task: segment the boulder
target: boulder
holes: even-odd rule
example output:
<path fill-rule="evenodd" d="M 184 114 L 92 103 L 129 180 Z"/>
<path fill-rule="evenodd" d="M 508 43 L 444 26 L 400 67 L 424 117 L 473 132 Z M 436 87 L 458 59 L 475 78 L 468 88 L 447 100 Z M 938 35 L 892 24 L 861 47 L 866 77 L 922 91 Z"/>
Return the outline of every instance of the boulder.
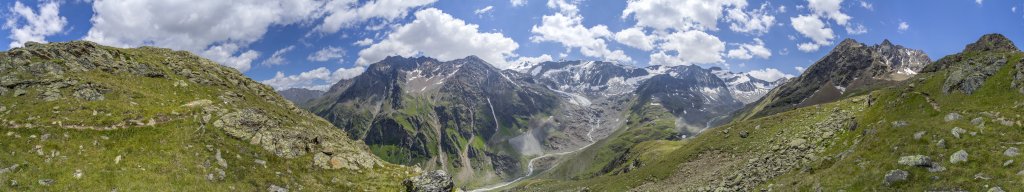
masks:
<path fill-rule="evenodd" d="M 951 155 L 949 161 L 952 163 L 957 164 L 955 163 L 966 162 L 968 159 L 968 153 L 964 150 L 960 150 L 955 153 Z"/>
<path fill-rule="evenodd" d="M 905 121 L 894 121 L 891 123 L 894 128 L 896 128 L 905 127 L 909 125 L 909 123 Z"/>
<path fill-rule="evenodd" d="M 954 127 L 951 131 L 952 135 L 957 138 L 961 138 L 961 135 L 967 132 L 966 130 L 958 127 Z"/>
<path fill-rule="evenodd" d="M 441 170 L 438 170 L 431 172 L 404 180 L 403 184 L 408 192 L 451 192 L 454 188 L 454 183 L 451 176 L 448 175 L 445 171 Z"/>
<path fill-rule="evenodd" d="M 907 180 L 909 176 L 909 172 L 896 169 L 898 170 L 892 170 L 887 173 L 884 177 L 883 184 L 887 186 L 890 186 L 899 182 L 905 181 Z"/>
<path fill-rule="evenodd" d="M 922 138 L 926 132 L 927 131 L 918 131 L 920 132 L 916 132 L 913 136 L 914 140 L 918 140 L 922 139 Z"/>
<path fill-rule="evenodd" d="M 988 190 L 987 192 L 1006 192 L 1000 187 L 993 187 L 989 189 Z"/>
<path fill-rule="evenodd" d="M 38 183 L 43 186 L 49 186 L 55 184 L 55 180 L 51 179 L 40 179 L 42 180 L 38 180 Z"/>
<path fill-rule="evenodd" d="M 945 116 L 944 120 L 947 122 L 955 121 L 961 119 L 962 117 L 959 113 L 953 112 L 954 113 L 950 113 Z"/>
<path fill-rule="evenodd" d="M 1011 147 L 1006 150 L 1005 150 L 1003 154 L 1006 156 L 1011 157 L 1015 157 L 1019 155 L 1019 149 L 1015 147 Z"/>
<path fill-rule="evenodd" d="M 983 125 L 984 121 L 984 118 L 982 117 L 979 117 L 972 119 L 970 122 L 972 125 L 979 126 Z"/>
<path fill-rule="evenodd" d="M 286 188 L 271 184 L 268 188 L 267 191 L 272 192 L 286 192 L 290 191 Z"/>
<path fill-rule="evenodd" d="M 921 167 L 930 167 L 932 164 L 930 157 L 923 155 L 913 155 L 909 156 L 906 156 L 900 157 L 899 161 L 898 159 L 898 164 L 903 165 Z"/>

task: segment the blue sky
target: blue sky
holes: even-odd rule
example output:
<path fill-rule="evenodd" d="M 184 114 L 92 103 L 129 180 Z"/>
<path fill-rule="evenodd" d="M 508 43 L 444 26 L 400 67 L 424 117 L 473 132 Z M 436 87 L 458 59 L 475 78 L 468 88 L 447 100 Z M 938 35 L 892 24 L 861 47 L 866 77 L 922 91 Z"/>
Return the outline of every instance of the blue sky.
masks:
<path fill-rule="evenodd" d="M 0 47 L 5 50 L 28 41 L 58 42 L 83 39 L 118 47 L 157 46 L 190 51 L 241 71 L 252 78 L 280 89 L 294 87 L 323 89 L 338 80 L 358 75 L 364 66 L 388 55 L 429 56 L 445 60 L 477 55 L 500 68 L 510 68 L 523 61 L 570 60 L 606 60 L 637 66 L 658 65 L 687 65 L 716 66 L 769 79 L 798 74 L 846 37 L 875 45 L 885 39 L 904 46 L 923 50 L 934 60 L 959 51 L 985 33 L 1002 33 L 1016 42 L 1024 42 L 1024 1 L 967 0 L 937 1 L 917 0 L 884 1 L 835 0 L 783 1 L 746 0 L 641 0 L 619 1 L 571 0 L 329 0 L 226 0 L 222 1 L 104 0 L 68 0 L 62 1 L 10 0 L 0 3 L 4 24 L 0 34 Z"/>

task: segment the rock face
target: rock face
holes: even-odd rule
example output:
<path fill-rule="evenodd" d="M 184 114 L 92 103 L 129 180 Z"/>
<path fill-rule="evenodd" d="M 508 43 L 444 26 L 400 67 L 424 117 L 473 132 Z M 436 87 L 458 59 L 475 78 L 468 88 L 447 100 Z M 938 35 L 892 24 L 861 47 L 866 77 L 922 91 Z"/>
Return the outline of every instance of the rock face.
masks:
<path fill-rule="evenodd" d="M 451 177 L 446 172 L 441 170 L 426 173 L 426 174 L 410 178 L 403 181 L 403 185 L 406 187 L 406 191 L 411 192 L 451 192 L 454 188 L 454 184 Z"/>
<path fill-rule="evenodd" d="M 302 105 L 323 95 L 326 91 L 317 90 L 313 90 L 301 88 L 292 88 L 284 90 L 278 91 L 281 96 L 297 105 Z"/>
<path fill-rule="evenodd" d="M 1020 52 L 1020 51 L 1011 41 L 1001 34 L 987 34 L 978 39 L 975 43 L 967 45 L 961 53 L 946 56 L 923 69 L 922 72 L 935 72 L 940 70 L 949 69 L 949 74 L 942 87 L 945 93 L 960 92 L 960 93 L 971 94 L 977 90 L 987 79 L 1001 69 L 1008 61 L 1009 55 Z M 1019 75 L 1014 75 L 1013 82 L 1022 82 L 1018 76 L 1024 77 L 1024 73 Z M 1021 83 L 1015 83 L 1010 86 L 1019 87 Z M 1020 72 L 1021 67 L 1017 67 L 1019 74 Z"/>
<path fill-rule="evenodd" d="M 905 80 L 915 75 L 926 65 L 931 63 L 931 59 L 921 51 L 907 48 L 893 44 L 887 40 L 878 45 L 868 46 L 851 39 L 845 39 L 825 56 L 807 68 L 801 76 L 791 79 L 774 89 L 758 102 L 743 109 L 737 119 L 746 119 L 773 114 L 795 108 L 834 101 L 842 97 L 847 93 L 870 90 Z"/>

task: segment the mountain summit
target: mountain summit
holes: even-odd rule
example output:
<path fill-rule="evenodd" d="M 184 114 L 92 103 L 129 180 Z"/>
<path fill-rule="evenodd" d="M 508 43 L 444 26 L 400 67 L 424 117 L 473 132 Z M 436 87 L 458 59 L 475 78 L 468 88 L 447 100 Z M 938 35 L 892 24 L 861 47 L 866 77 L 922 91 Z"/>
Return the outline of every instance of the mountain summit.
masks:
<path fill-rule="evenodd" d="M 795 108 L 834 101 L 846 95 L 861 92 L 905 80 L 916 74 L 926 65 L 931 62 L 930 58 L 920 50 L 916 50 L 893 44 L 887 40 L 878 45 L 868 46 L 851 39 L 845 39 L 825 56 L 807 68 L 802 75 L 787 82 L 773 90 L 755 104 L 747 106 L 738 117 L 744 119 L 777 113 Z"/>

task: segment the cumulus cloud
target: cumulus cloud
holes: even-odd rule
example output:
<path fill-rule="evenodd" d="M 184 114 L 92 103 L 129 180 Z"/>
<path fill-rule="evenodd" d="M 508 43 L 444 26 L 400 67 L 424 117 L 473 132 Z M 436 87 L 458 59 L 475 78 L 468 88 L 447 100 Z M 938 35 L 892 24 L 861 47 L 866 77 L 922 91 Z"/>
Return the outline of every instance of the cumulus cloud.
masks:
<path fill-rule="evenodd" d="M 38 6 L 38 11 L 33 10 L 31 7 L 26 6 L 19 1 L 15 1 L 14 6 L 8 9 L 12 15 L 8 15 L 2 29 L 9 29 L 10 33 L 9 38 L 13 41 L 9 44 L 9 48 L 20 47 L 25 43 L 31 41 L 45 43 L 45 37 L 62 32 L 67 24 L 67 19 L 59 14 L 60 3 L 55 1 L 40 2 Z"/>
<path fill-rule="evenodd" d="M 491 12 L 493 10 L 493 6 L 486 6 L 486 7 L 479 9 L 475 10 L 474 13 L 474 14 L 481 15 Z"/>
<path fill-rule="evenodd" d="M 905 31 L 909 30 L 910 27 L 908 23 L 906 22 L 900 22 L 898 26 L 898 31 L 902 32 Z"/>
<path fill-rule="evenodd" d="M 763 59 L 767 59 L 772 56 L 771 50 L 764 46 L 764 42 L 759 38 L 755 38 L 753 43 L 747 43 L 741 44 L 735 49 L 729 50 L 726 56 L 730 58 L 748 60 L 754 57 L 758 57 Z"/>
<path fill-rule="evenodd" d="M 983 3 L 983 0 L 975 0 L 976 4 L 978 4 L 980 7 Z"/>
<path fill-rule="evenodd" d="M 612 32 L 609 31 L 605 25 L 598 25 L 588 28 L 582 25 L 582 17 L 578 15 L 566 15 L 560 12 L 552 15 L 546 15 L 542 17 L 542 24 L 539 26 L 533 26 L 531 32 L 535 35 L 529 38 L 534 42 L 557 42 L 568 48 L 579 48 L 581 53 L 585 56 L 602 58 L 608 60 L 623 62 L 632 62 L 632 59 L 621 50 L 609 50 L 605 38 L 612 37 Z"/>
<path fill-rule="evenodd" d="M 786 74 L 777 69 L 771 68 L 764 68 L 766 69 L 755 70 L 749 71 L 748 74 L 756 78 L 768 81 L 775 81 L 779 79 L 786 78 L 791 78 L 795 76 L 788 74 Z"/>
<path fill-rule="evenodd" d="M 93 3 L 92 27 L 84 39 L 112 46 L 127 47 L 146 45 L 188 50 L 244 72 L 250 68 L 250 57 L 259 54 L 243 48 L 263 37 L 269 27 L 275 25 L 284 25 L 311 20 L 322 6 L 323 2 L 312 0 L 248 0 L 226 1 L 187 0 L 177 1 L 151 0 L 98 0 Z M 224 53 L 228 49 L 236 52 Z"/>
<path fill-rule="evenodd" d="M 341 62 L 341 58 L 344 58 L 344 49 L 332 46 L 328 46 L 313 53 L 307 56 L 307 60 L 312 61 L 322 62 L 334 59 L 339 59 L 339 63 Z"/>
<path fill-rule="evenodd" d="M 852 17 L 841 12 L 841 4 L 843 0 L 808 0 L 808 6 L 812 12 L 816 13 L 815 14 L 825 18 L 829 18 L 841 25 L 846 25 L 848 20 L 850 20 Z"/>
<path fill-rule="evenodd" d="M 794 67 L 795 71 L 796 69 L 797 71 L 802 73 L 803 72 L 807 69 L 806 68 L 799 66 Z"/>
<path fill-rule="evenodd" d="M 353 45 L 362 46 L 368 46 L 374 43 L 372 39 L 368 38 L 366 38 L 361 40 L 360 40 L 353 43 Z"/>
<path fill-rule="evenodd" d="M 240 46 L 233 43 L 227 43 L 210 47 L 210 48 L 200 53 L 202 55 L 209 59 L 220 62 L 220 64 L 237 69 L 242 72 L 249 70 L 251 67 L 251 62 L 259 56 L 259 52 L 251 50 L 244 51 L 240 51 Z M 239 53 L 237 56 L 233 53 Z"/>
<path fill-rule="evenodd" d="M 622 44 L 642 50 L 647 51 L 654 49 L 654 43 L 655 37 L 645 34 L 642 28 L 637 27 L 633 27 L 617 32 L 614 36 L 615 40 Z"/>
<path fill-rule="evenodd" d="M 769 14 L 770 8 L 768 3 L 764 3 L 758 9 L 754 9 L 746 12 L 739 8 L 734 9 L 730 9 L 726 12 L 728 13 L 726 19 L 732 22 L 730 25 L 730 29 L 736 32 L 756 34 L 762 34 L 767 33 L 775 21 L 775 17 Z"/>
<path fill-rule="evenodd" d="M 724 61 L 722 58 L 722 52 L 724 52 L 725 44 L 716 37 L 701 31 L 691 30 L 693 31 L 677 32 L 666 36 L 666 41 L 658 47 L 663 51 L 652 54 L 651 59 L 655 65 L 666 65 L 670 66 L 675 65 L 707 64 L 714 63 L 720 63 Z M 667 52 L 673 52 L 677 55 L 671 55 Z"/>
<path fill-rule="evenodd" d="M 343 28 L 351 27 L 357 24 L 365 22 L 372 19 L 380 19 L 386 24 L 393 20 L 406 17 L 410 9 L 427 5 L 435 2 L 438 0 L 382 0 L 370 1 L 360 4 L 360 1 L 352 0 L 335 0 L 326 3 L 323 13 L 327 16 L 323 19 L 323 23 L 316 27 L 316 30 L 323 33 L 334 33 Z"/>
<path fill-rule="evenodd" d="M 522 56 L 518 58 L 514 61 L 514 65 L 518 65 L 523 64 L 523 65 L 520 66 L 530 66 L 525 64 L 534 64 L 543 62 L 552 61 L 553 57 L 550 55 L 546 54 L 542 54 L 542 55 L 535 57 L 524 57 Z"/>
<path fill-rule="evenodd" d="M 517 7 L 526 5 L 527 1 L 528 0 L 510 0 L 510 2 L 513 7 Z"/>
<path fill-rule="evenodd" d="M 576 4 L 579 0 L 549 0 L 546 5 L 548 7 L 552 9 L 558 10 L 562 13 L 568 15 L 576 15 L 578 12 L 578 8 Z"/>
<path fill-rule="evenodd" d="M 852 25 L 847 25 L 845 28 L 847 33 L 851 35 L 855 35 L 864 34 L 868 32 L 867 28 L 861 24 L 856 24 Z"/>
<path fill-rule="evenodd" d="M 321 67 L 316 69 L 300 73 L 300 74 L 287 76 L 279 70 L 274 77 L 270 79 L 262 81 L 262 83 L 272 86 L 277 90 L 283 90 L 291 88 L 302 88 L 325 91 L 332 85 L 343 79 L 350 79 L 361 74 L 365 71 L 365 67 L 344 68 L 340 68 L 332 72 L 325 67 Z"/>
<path fill-rule="evenodd" d="M 799 50 L 807 52 L 816 51 L 821 46 L 826 45 L 830 45 L 832 40 L 835 36 L 832 29 L 827 27 L 824 22 L 814 15 L 800 15 L 800 16 L 791 18 L 791 24 L 796 31 L 806 37 L 811 39 L 813 42 L 806 43 L 802 43 L 798 45 Z"/>
<path fill-rule="evenodd" d="M 277 65 L 286 64 L 287 62 L 288 61 L 283 58 L 283 55 L 289 52 L 295 48 L 295 47 L 296 46 L 292 45 L 287 47 L 276 51 L 272 54 L 270 58 L 267 59 L 262 62 L 263 65 Z"/>
<path fill-rule="evenodd" d="M 741 8 L 747 5 L 745 0 L 635 0 L 627 2 L 627 7 L 623 10 L 622 19 L 632 17 L 637 21 L 636 25 L 646 27 L 650 27 L 659 30 L 673 29 L 677 31 L 696 30 L 717 30 L 717 22 L 723 15 L 723 9 L 728 8 Z"/>
<path fill-rule="evenodd" d="M 516 56 L 513 52 L 519 46 L 516 42 L 500 33 L 483 33 L 478 30 L 478 25 L 467 23 L 435 8 L 429 8 L 415 12 L 416 19 L 409 23 L 399 26 L 384 39 L 359 52 L 358 65 L 367 65 L 381 60 L 390 55 L 409 56 L 421 55 L 433 57 L 442 60 L 451 60 L 465 57 L 471 55 L 475 55 L 497 67 L 503 69 L 507 67 L 506 58 Z"/>

